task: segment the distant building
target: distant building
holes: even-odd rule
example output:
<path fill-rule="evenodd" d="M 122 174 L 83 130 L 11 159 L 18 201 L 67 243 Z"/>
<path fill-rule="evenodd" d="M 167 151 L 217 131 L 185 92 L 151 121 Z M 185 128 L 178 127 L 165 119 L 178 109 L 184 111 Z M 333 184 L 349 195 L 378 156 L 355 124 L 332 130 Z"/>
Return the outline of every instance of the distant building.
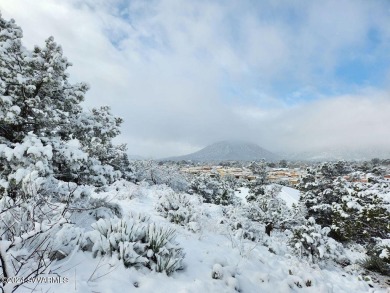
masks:
<path fill-rule="evenodd" d="M 289 184 L 294 185 L 298 184 L 303 173 L 300 169 L 279 168 L 272 168 L 268 173 L 267 179 L 271 182 L 286 181 L 290 182 L 289 183 Z"/>
<path fill-rule="evenodd" d="M 249 169 L 245 168 L 230 167 L 222 166 L 201 166 L 199 167 L 186 167 L 181 169 L 182 172 L 185 172 L 191 174 L 208 174 L 211 176 L 209 177 L 214 177 L 218 174 L 223 177 L 224 176 L 229 176 L 227 175 L 233 176 L 238 179 L 243 179 L 252 180 L 256 179 L 256 177 Z"/>
<path fill-rule="evenodd" d="M 254 180 L 258 177 L 252 173 L 252 171 L 244 167 L 243 168 L 222 166 L 197 166 L 193 167 L 185 167 L 180 170 L 190 174 L 208 174 L 212 177 L 214 177 L 218 174 L 223 177 L 226 176 L 233 176 L 237 179 L 245 179 L 250 181 Z M 297 168 L 293 169 L 283 168 L 274 168 L 269 171 L 267 178 L 270 182 L 288 181 L 290 185 L 295 185 L 299 183 L 300 179 L 303 174 L 303 171 Z"/>

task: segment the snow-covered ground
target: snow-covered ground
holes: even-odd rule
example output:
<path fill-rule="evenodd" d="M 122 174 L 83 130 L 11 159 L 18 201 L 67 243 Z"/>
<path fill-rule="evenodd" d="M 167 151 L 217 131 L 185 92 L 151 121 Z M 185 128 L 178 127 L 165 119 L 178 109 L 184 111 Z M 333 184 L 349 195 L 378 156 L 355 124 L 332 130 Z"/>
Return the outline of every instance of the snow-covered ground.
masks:
<path fill-rule="evenodd" d="M 299 198 L 300 198 L 300 194 L 299 190 L 289 187 L 287 187 L 283 186 L 279 194 L 280 198 L 281 198 L 286 202 L 287 206 L 291 208 L 293 204 L 298 204 Z"/>
<path fill-rule="evenodd" d="M 248 196 L 249 192 L 249 188 L 245 187 L 239 187 L 241 188 L 237 188 L 237 190 L 235 192 L 235 196 L 241 199 L 243 203 L 247 203 L 247 201 L 246 197 Z"/>
<path fill-rule="evenodd" d="M 291 208 L 293 204 L 298 204 L 299 198 L 300 198 L 300 194 L 299 190 L 289 187 L 287 187 L 283 186 L 279 194 L 279 197 L 285 201 L 287 205 L 287 206 Z M 241 199 L 243 203 L 247 203 L 247 201 L 246 197 L 248 196 L 249 192 L 249 188 L 245 187 L 239 187 L 235 192 L 235 196 Z"/>
<path fill-rule="evenodd" d="M 152 272 L 147 269 L 139 270 L 132 268 L 125 268 L 121 261 L 113 257 L 93 258 L 91 253 L 78 250 L 52 267 L 59 276 L 68 278 L 68 282 L 63 284 L 45 284 L 36 287 L 37 292 L 105 292 L 162 292 L 196 293 L 217 292 L 316 292 L 389 292 L 384 289 L 374 289 L 365 281 L 355 273 L 348 273 L 340 268 L 332 265 L 324 268 L 302 261 L 291 255 L 287 246 L 287 235 L 282 232 L 276 232 L 270 237 L 264 234 L 259 242 L 250 241 L 233 234 L 226 224 L 227 220 L 223 218 L 222 206 L 210 204 L 202 204 L 198 207 L 200 215 L 199 219 L 200 231 L 192 232 L 188 228 L 168 222 L 155 208 L 159 198 L 171 192 L 169 188 L 162 186 L 141 186 L 130 183 L 126 183 L 98 196 L 107 198 L 110 202 L 120 204 L 124 214 L 137 213 L 148 214 L 154 222 L 175 228 L 178 233 L 177 242 L 185 251 L 184 268 L 170 276 L 163 273 Z M 281 192 L 287 202 L 294 203 L 299 195 L 293 189 L 285 187 Z M 241 188 L 240 197 L 245 198 L 248 188 Z M 32 292 L 25 287 L 21 292 Z"/>

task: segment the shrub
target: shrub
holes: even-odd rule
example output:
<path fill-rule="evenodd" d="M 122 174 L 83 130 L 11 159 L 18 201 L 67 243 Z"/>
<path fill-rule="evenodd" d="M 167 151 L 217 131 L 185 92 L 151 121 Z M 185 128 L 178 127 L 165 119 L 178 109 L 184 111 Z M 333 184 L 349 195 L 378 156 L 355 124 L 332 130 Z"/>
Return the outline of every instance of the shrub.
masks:
<path fill-rule="evenodd" d="M 146 239 L 148 243 L 149 249 L 147 256 L 152 259 L 151 266 L 152 269 L 158 272 L 162 272 L 164 271 L 169 275 L 178 269 L 182 268 L 182 262 L 184 255 L 181 248 L 176 245 L 172 245 L 176 236 L 176 231 L 170 228 L 159 227 L 155 224 L 150 224 L 149 227 Z"/>
<path fill-rule="evenodd" d="M 360 265 L 364 268 L 371 271 L 377 272 L 384 275 L 390 275 L 390 266 L 380 257 L 376 255 L 371 255 L 360 261 Z"/>
<path fill-rule="evenodd" d="M 293 232 L 289 243 L 292 248 L 294 253 L 300 257 L 308 259 L 311 262 L 316 263 L 320 261 L 320 260 L 329 259 L 336 261 L 342 261 L 343 246 L 339 243 L 333 239 L 327 236 L 331 229 L 328 227 L 321 228 L 321 226 L 316 224 L 314 218 L 312 217 L 307 220 L 305 225 L 299 226 L 293 229 Z"/>
<path fill-rule="evenodd" d="M 201 174 L 194 178 L 191 183 L 191 189 L 193 193 L 196 193 L 203 197 L 204 201 L 207 203 L 211 203 L 219 205 L 231 205 L 234 201 L 234 183 L 228 178 L 222 177 L 218 174 L 215 174 L 214 177 L 210 177 L 210 175 L 206 174 Z"/>
<path fill-rule="evenodd" d="M 344 195 L 341 199 L 341 203 L 332 205 L 331 215 L 333 220 L 332 227 L 332 237 L 340 241 L 348 241 L 352 240 L 362 243 L 366 242 L 373 237 L 387 238 L 390 233 L 390 216 L 384 201 L 375 191 L 366 190 L 358 192 L 354 191 L 349 195 Z"/>
<path fill-rule="evenodd" d="M 262 188 L 263 189 L 262 193 L 257 194 L 251 189 L 248 197 L 251 202 L 248 215 L 251 220 L 260 222 L 265 223 L 273 223 L 274 227 L 280 228 L 286 225 L 286 223 L 292 216 L 291 210 L 287 206 L 285 201 L 278 196 L 282 186 L 274 185 L 270 185 Z"/>
<path fill-rule="evenodd" d="M 92 225 L 94 231 L 88 232 L 85 240 L 92 242 L 92 250 L 94 257 L 107 254 L 108 256 L 117 255 L 118 259 L 122 260 L 126 267 L 145 267 L 158 272 L 165 272 L 169 275 L 175 271 L 182 268 L 182 261 L 184 258 L 184 254 L 182 250 L 174 240 L 176 236 L 175 230 L 150 223 L 148 218 L 143 216 L 133 216 L 121 219 L 116 218 L 108 219 L 101 219 Z"/>
<path fill-rule="evenodd" d="M 0 275 L 4 277 L 14 277 L 18 278 L 34 277 L 50 272 L 51 264 L 54 260 L 65 257 L 79 239 L 74 239 L 68 237 L 63 234 L 70 226 L 60 227 L 68 220 L 62 216 L 66 211 L 66 205 L 56 203 L 37 195 L 34 199 L 30 198 L 24 200 L 20 199 L 14 199 L 5 195 L 1 195 L 0 200 L 0 257 L 1 261 L 0 266 Z M 20 283 L 10 283 L 2 282 L 1 287 L 6 292 L 13 292 L 19 287 L 23 285 L 24 281 Z M 67 250 L 67 245 L 71 249 Z"/>
<path fill-rule="evenodd" d="M 375 242 L 366 246 L 368 256 L 364 259 L 360 261 L 360 265 L 364 268 L 368 270 L 377 272 L 386 275 L 390 275 L 390 246 L 388 240 L 384 240 L 379 238 L 373 239 Z"/>
<path fill-rule="evenodd" d="M 223 224 L 227 224 L 229 230 L 235 238 L 240 239 L 247 239 L 252 241 L 256 241 L 264 236 L 264 225 L 256 221 L 251 221 L 251 215 L 252 209 L 244 207 L 238 206 L 227 206 L 222 208 L 223 217 L 221 221 Z"/>
<path fill-rule="evenodd" d="M 159 211 L 162 216 L 166 218 L 171 222 L 184 226 L 191 222 L 196 222 L 198 217 L 198 212 L 197 207 L 202 202 L 199 198 L 194 195 L 190 195 L 182 193 L 170 192 L 161 196 L 160 197 L 156 207 L 157 211 Z"/>

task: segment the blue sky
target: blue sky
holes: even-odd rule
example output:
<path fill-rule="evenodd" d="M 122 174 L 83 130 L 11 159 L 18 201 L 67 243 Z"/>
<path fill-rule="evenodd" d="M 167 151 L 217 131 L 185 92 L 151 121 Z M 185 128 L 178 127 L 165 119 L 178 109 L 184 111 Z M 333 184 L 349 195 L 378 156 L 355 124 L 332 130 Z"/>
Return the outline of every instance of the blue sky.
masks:
<path fill-rule="evenodd" d="M 74 65 L 70 71 L 73 81 L 86 81 L 92 85 L 85 104 L 88 108 L 104 104 L 110 105 L 116 115 L 122 116 L 125 120 L 120 140 L 128 143 L 130 153 L 156 157 L 184 154 L 219 140 L 232 139 L 250 140 L 274 151 L 300 151 L 333 147 L 380 148 L 390 149 L 390 130 L 388 118 L 390 111 L 390 1 L 345 0 L 307 1 L 185 1 L 173 0 L 133 1 L 119 0 L 42 0 L 38 2 L 25 0 L 2 0 L 0 7 L 4 18 L 14 18 L 24 31 L 24 44 L 30 48 L 35 44 L 43 44 L 44 39 L 51 35 L 63 46 L 65 54 Z"/>

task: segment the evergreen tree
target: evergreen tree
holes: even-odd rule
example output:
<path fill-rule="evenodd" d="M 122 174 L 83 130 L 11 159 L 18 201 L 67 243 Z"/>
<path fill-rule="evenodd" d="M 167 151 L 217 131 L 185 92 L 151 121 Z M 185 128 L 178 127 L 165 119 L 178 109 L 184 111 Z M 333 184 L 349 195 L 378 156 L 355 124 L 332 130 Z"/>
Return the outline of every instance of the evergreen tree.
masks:
<path fill-rule="evenodd" d="M 113 181 L 121 175 L 120 170 L 125 170 L 127 161 L 125 146 L 115 146 L 112 142 L 112 138 L 119 134 L 119 127 L 122 120 L 112 116 L 108 107 L 94 109 L 90 112 L 84 112 L 81 103 L 88 88 L 86 84 L 71 84 L 66 70 L 71 65 L 63 55 L 61 47 L 55 43 L 52 37 L 48 38 L 43 47 L 35 47 L 31 52 L 22 46 L 22 31 L 13 20 L 7 21 L 0 16 L 0 217 L 0 275 L 4 277 L 17 277 L 22 280 L 50 272 L 52 262 L 68 254 L 63 250 L 65 246 L 71 250 L 79 243 L 82 233 L 69 223 L 69 206 L 77 188 L 82 184 L 90 184 L 100 186 Z M 13 292 L 24 283 L 9 283 L 2 281 L 1 287 L 4 292 Z M 67 196 L 64 201 L 61 195 Z M 85 190 L 92 189 L 86 186 Z"/>
<path fill-rule="evenodd" d="M 0 16 L 0 175 L 0 183 L 4 190 L 14 197 L 19 193 L 26 194 L 23 190 L 23 182 L 27 180 L 38 180 L 42 185 L 42 178 L 82 184 L 91 184 L 99 186 L 112 182 L 121 176 L 121 172 L 128 172 L 127 165 L 126 146 L 113 146 L 112 139 L 119 134 L 119 129 L 122 119 L 113 117 L 108 106 L 87 112 L 83 111 L 81 104 L 88 89 L 85 83 L 70 84 L 67 69 L 71 64 L 63 55 L 62 49 L 50 36 L 43 47 L 36 46 L 31 52 L 22 46 L 22 31 L 13 20 L 7 21 Z"/>
<path fill-rule="evenodd" d="M 365 244 L 377 237 L 384 239 L 389 237 L 390 230 L 388 206 L 379 194 L 387 192 L 386 186 L 382 186 L 379 179 L 374 176 L 370 183 L 350 182 L 341 177 L 335 177 L 343 174 L 351 168 L 345 168 L 345 163 L 324 163 L 309 173 L 302 179 L 299 188 L 303 193 L 300 200 L 306 206 L 309 217 L 313 217 L 317 223 L 323 227 L 331 227 L 329 236 L 341 242 L 356 241 Z M 358 181 L 363 174 L 360 172 L 353 172 L 348 175 L 349 180 L 354 181 Z"/>
<path fill-rule="evenodd" d="M 234 183 L 228 178 L 230 177 L 225 178 L 217 174 L 212 177 L 208 174 L 201 174 L 194 178 L 191 183 L 191 190 L 195 193 L 201 195 L 204 199 L 206 203 L 211 203 L 223 205 L 228 205 L 233 203 L 234 195 Z"/>

